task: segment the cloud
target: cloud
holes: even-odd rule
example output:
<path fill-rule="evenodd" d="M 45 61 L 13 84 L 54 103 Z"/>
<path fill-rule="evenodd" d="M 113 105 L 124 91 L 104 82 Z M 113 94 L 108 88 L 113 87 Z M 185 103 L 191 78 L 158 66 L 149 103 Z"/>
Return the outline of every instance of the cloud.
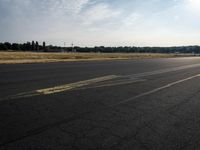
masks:
<path fill-rule="evenodd" d="M 90 25 L 101 22 L 101 24 L 105 24 L 109 22 L 113 19 L 114 19 L 118 16 L 119 16 L 121 12 L 119 10 L 115 10 L 115 9 L 110 7 L 109 4 L 104 3 L 100 3 L 98 4 L 97 4 L 89 8 L 82 14 L 81 15 L 82 19 L 83 17 L 83 24 L 88 25 Z"/>
<path fill-rule="evenodd" d="M 80 12 L 85 5 L 90 1 L 88 0 L 41 0 L 43 1 L 39 1 L 39 3 L 42 3 L 43 9 L 47 9 L 51 11 L 52 12 L 60 12 L 70 14 L 76 14 L 80 13 Z"/>
<path fill-rule="evenodd" d="M 133 12 L 133 13 L 124 18 L 123 22 L 125 26 L 131 26 L 137 24 L 135 23 L 139 23 L 138 22 L 142 17 L 142 15 L 136 12 Z"/>
<path fill-rule="evenodd" d="M 85 6 L 89 3 L 89 0 L 19 0 L 1 0 L 0 5 L 2 5 L 4 10 L 5 8 L 7 12 L 8 13 L 3 15 L 8 16 L 8 14 L 12 14 L 12 16 L 17 17 L 19 16 L 16 15 L 20 15 L 19 17 L 23 17 L 23 16 L 27 17 L 27 15 L 31 16 L 31 18 L 36 17 L 48 17 L 66 15 L 74 15 L 79 14 L 84 7 Z"/>

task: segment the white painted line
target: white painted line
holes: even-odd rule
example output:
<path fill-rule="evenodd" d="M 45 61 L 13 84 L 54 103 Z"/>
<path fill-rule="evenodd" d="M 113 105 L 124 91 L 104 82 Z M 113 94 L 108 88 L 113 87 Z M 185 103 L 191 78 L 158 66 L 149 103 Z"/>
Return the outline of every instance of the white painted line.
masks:
<path fill-rule="evenodd" d="M 152 90 L 138 95 L 127 99 L 115 104 L 114 104 L 109 107 L 112 107 L 122 104 L 126 103 L 139 98 L 152 94 L 162 90 L 176 85 L 184 82 L 195 78 L 200 77 L 200 74 L 199 74 L 192 76 L 178 81 L 170 83 L 166 85 Z"/>
<path fill-rule="evenodd" d="M 110 75 L 93 79 L 82 81 L 77 82 L 63 85 L 50 88 L 42 89 L 21 93 L 11 96 L 8 97 L 3 99 L 0 99 L 0 101 L 4 100 L 13 99 L 23 98 L 36 96 L 41 95 L 46 95 L 55 93 L 59 93 L 64 91 L 68 91 L 74 89 L 75 89 L 86 86 L 92 84 L 96 83 L 110 80 L 121 77 L 130 78 L 141 78 L 143 77 L 155 75 L 165 73 L 172 72 L 176 71 L 181 70 L 198 67 L 200 67 L 200 63 L 196 64 L 184 66 L 172 68 L 170 68 L 158 70 L 153 71 L 149 72 L 140 73 L 131 75 L 120 76 L 114 75 Z M 108 84 L 104 86 L 113 86 L 118 84 L 118 83 L 115 84 Z M 101 85 L 98 86 L 101 87 Z"/>
<path fill-rule="evenodd" d="M 171 68 L 169 68 L 158 70 L 147 72 L 135 74 L 124 76 L 127 77 L 140 78 L 148 76 L 156 75 L 165 73 L 177 71 L 187 69 L 198 67 L 200 67 L 200 64 L 198 63 L 199 64 L 195 64 L 183 66 Z"/>

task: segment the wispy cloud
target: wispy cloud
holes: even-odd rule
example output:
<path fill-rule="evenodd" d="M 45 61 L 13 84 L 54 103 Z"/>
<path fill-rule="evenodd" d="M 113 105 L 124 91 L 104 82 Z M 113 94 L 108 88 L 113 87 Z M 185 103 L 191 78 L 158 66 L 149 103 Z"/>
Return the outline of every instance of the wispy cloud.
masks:
<path fill-rule="evenodd" d="M 125 26 L 132 26 L 137 24 L 138 22 L 142 17 L 142 15 L 136 12 L 133 12 L 133 13 L 129 15 L 124 18 L 123 22 Z"/>
<path fill-rule="evenodd" d="M 115 8 L 111 8 L 109 4 L 104 3 L 101 3 L 94 5 L 89 8 L 82 14 L 81 15 L 83 22 L 83 24 L 87 25 L 91 25 L 97 23 L 101 24 L 105 24 L 119 16 L 121 12 L 118 10 L 113 9 Z"/>
<path fill-rule="evenodd" d="M 43 10 L 49 9 L 48 10 L 55 13 L 60 12 L 62 12 L 64 14 L 76 14 L 80 13 L 80 12 L 85 5 L 90 1 L 88 0 L 40 0 L 42 1 L 37 1 L 35 8 L 36 7 L 39 5 L 41 5 Z"/>
<path fill-rule="evenodd" d="M 10 14 L 17 16 L 18 14 L 26 16 L 27 15 L 32 15 L 30 16 L 31 18 L 36 17 L 43 17 L 44 15 L 48 15 L 44 17 L 50 17 L 58 15 L 72 15 L 80 13 L 84 6 L 88 4 L 86 3 L 89 3 L 89 0 L 19 0 L 1 0 L 0 4 L 1 4 L 4 10 L 8 13 L 3 15 L 8 16 L 9 13 Z"/>

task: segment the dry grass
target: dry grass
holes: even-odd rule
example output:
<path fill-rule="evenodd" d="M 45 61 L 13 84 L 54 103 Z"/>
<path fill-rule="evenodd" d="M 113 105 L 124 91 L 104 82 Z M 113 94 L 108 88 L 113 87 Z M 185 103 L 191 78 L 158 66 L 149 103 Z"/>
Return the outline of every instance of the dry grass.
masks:
<path fill-rule="evenodd" d="M 61 62 L 72 61 L 99 60 L 106 60 L 125 59 L 136 59 L 155 58 L 163 58 L 176 57 L 187 56 L 189 55 L 184 55 L 168 54 L 164 54 L 144 53 L 98 53 L 47 53 L 27 52 L 0 52 L 0 64 L 8 64 L 27 63 L 34 63 L 53 62 Z"/>

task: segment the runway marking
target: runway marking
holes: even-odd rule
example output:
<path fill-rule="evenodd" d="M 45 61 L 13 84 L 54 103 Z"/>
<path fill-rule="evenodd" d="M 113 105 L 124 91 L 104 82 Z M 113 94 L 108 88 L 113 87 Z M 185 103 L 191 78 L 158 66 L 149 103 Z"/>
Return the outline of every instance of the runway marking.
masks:
<path fill-rule="evenodd" d="M 95 85 L 87 87 L 79 88 L 81 90 L 89 89 L 96 88 L 108 87 L 113 86 L 117 86 L 127 84 L 131 84 L 139 82 L 143 82 L 147 80 L 145 79 L 140 79 L 136 78 L 131 80 L 129 79 L 130 80 L 120 81 L 120 80 L 109 82 L 109 81 L 105 83 L 97 85 Z"/>
<path fill-rule="evenodd" d="M 119 77 L 120 76 L 112 75 L 108 75 L 110 76 L 106 76 L 92 79 L 78 82 L 73 83 L 64 85 L 58 86 L 52 88 L 48 88 L 44 89 L 36 90 L 36 92 L 46 95 L 49 94 L 57 93 L 73 89 L 85 86 L 96 83 L 109 80 L 114 79 Z"/>
<path fill-rule="evenodd" d="M 141 78 L 143 77 L 155 75 L 160 74 L 171 72 L 182 70 L 187 69 L 198 67 L 200 67 L 200 66 L 199 62 L 198 64 L 195 64 L 183 66 L 171 68 L 169 68 L 158 70 L 147 72 L 135 74 L 124 76 L 125 77 Z"/>
<path fill-rule="evenodd" d="M 180 67 L 170 68 L 158 70 L 147 72 L 135 74 L 129 75 L 123 75 L 119 76 L 115 75 L 110 75 L 102 77 L 92 79 L 88 80 L 82 81 L 77 82 L 63 85 L 50 88 L 36 90 L 22 93 L 17 94 L 6 98 L 0 99 L 0 101 L 11 99 L 15 99 L 22 98 L 31 97 L 41 95 L 46 95 L 55 93 L 59 93 L 64 91 L 68 91 L 74 89 L 80 88 L 88 85 L 96 83 L 110 80 L 122 77 L 125 78 L 132 78 L 136 79 L 148 76 L 150 76 L 165 73 L 181 70 L 197 67 L 199 67 L 200 65 L 200 64 L 195 64 L 191 65 L 183 66 Z M 107 86 L 111 86 L 123 84 L 123 83 L 106 83 L 105 85 L 101 85 L 93 86 L 95 88 Z M 126 84 L 126 83 L 125 81 L 124 84 Z M 129 83 L 131 82 L 126 82 Z M 81 88 L 83 89 L 85 88 Z"/>
<path fill-rule="evenodd" d="M 109 107 L 112 107 L 122 104 L 126 103 L 131 101 L 142 97 L 145 96 L 155 93 L 164 89 L 169 88 L 176 85 L 184 82 L 195 78 L 200 77 L 200 74 L 198 74 L 193 76 L 192 76 L 178 81 L 170 83 L 166 85 L 152 90 L 138 95 L 127 99 L 118 103 L 112 105 Z"/>
<path fill-rule="evenodd" d="M 50 88 L 41 89 L 28 92 L 21 93 L 16 95 L 5 98 L 5 100 L 12 99 L 24 98 L 36 96 L 41 95 L 48 95 L 56 93 L 58 93 L 71 90 L 74 89 L 86 86 L 100 82 L 106 81 L 118 78 L 120 76 L 114 75 L 107 75 L 109 76 L 105 76 L 92 79 L 81 81 L 73 83 L 65 84 L 66 85 L 57 86 Z"/>

